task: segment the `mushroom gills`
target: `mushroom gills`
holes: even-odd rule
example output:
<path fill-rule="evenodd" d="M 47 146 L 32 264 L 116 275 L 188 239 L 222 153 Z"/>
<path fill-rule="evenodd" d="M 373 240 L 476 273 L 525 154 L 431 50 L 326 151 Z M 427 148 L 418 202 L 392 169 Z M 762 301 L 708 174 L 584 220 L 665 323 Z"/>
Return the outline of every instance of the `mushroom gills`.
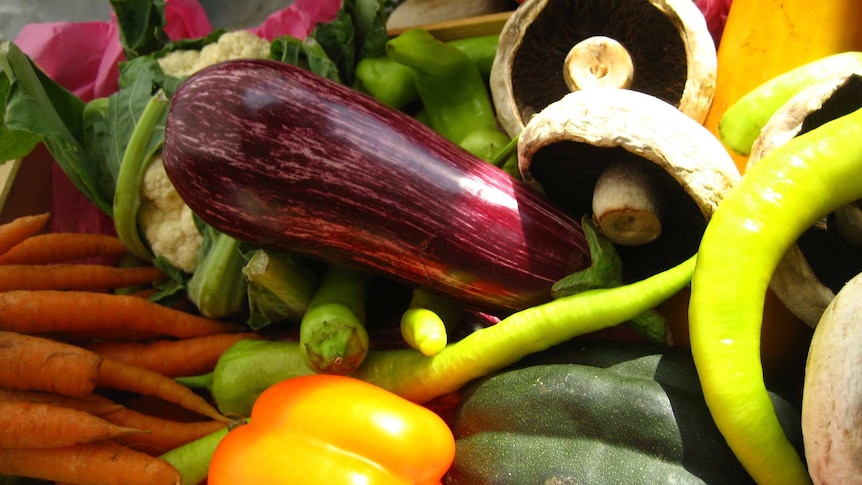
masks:
<path fill-rule="evenodd" d="M 654 96 L 676 107 L 697 121 L 703 120 L 713 97 L 717 64 L 715 47 L 701 11 L 689 0 L 533 0 L 520 5 L 503 27 L 490 81 L 492 93 L 501 125 L 514 138 L 535 114 L 574 90 L 597 85 L 622 87 Z M 611 65 L 595 57 L 598 48 L 606 60 L 611 54 L 615 59 Z M 590 61 L 580 66 L 585 54 Z M 618 68 L 626 74 L 616 78 Z"/>

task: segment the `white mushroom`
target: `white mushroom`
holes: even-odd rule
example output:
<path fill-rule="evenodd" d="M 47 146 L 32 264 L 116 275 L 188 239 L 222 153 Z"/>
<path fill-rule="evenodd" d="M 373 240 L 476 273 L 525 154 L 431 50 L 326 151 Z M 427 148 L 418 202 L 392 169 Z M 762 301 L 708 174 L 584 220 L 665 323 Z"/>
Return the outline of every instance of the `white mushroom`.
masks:
<path fill-rule="evenodd" d="M 858 201 L 840 209 L 807 231 L 785 255 L 774 273 L 770 286 L 776 295 L 792 313 L 811 327 L 815 327 L 826 307 L 846 281 L 862 270 L 862 214 Z M 752 147 L 747 169 L 753 166 L 769 152 L 793 138 L 842 115 L 862 107 L 862 71 L 850 69 L 844 72 L 828 77 L 797 94 L 775 112 Z"/>
<path fill-rule="evenodd" d="M 809 351 L 804 380 L 801 418 L 805 455 L 812 480 L 818 485 L 859 483 L 862 478 L 862 273 L 850 280 L 837 294 L 824 311 L 815 329 Z"/>
<path fill-rule="evenodd" d="M 644 276 L 682 260 L 695 252 L 706 223 L 722 198 L 740 176 L 735 164 L 719 141 L 703 126 L 671 105 L 653 96 L 632 90 L 599 88 L 572 92 L 548 106 L 530 120 L 521 133 L 518 146 L 519 165 L 523 179 L 575 216 L 591 214 L 597 219 L 616 216 L 616 223 L 600 225 L 602 232 L 611 239 L 625 240 L 626 230 L 614 235 L 614 228 L 626 228 L 626 221 L 637 237 L 643 236 L 643 219 L 626 220 L 626 216 L 645 206 L 642 202 L 659 202 L 658 207 L 647 211 L 660 217 L 660 233 L 645 236 L 653 242 L 636 247 L 624 244 L 617 248 L 627 273 Z M 628 183 L 633 173 L 637 176 L 646 175 L 650 180 L 644 185 Z M 652 195 L 641 196 L 628 190 L 632 187 L 645 187 Z M 627 166 L 637 166 L 637 172 L 627 172 Z"/>
<path fill-rule="evenodd" d="M 491 90 L 500 123 L 510 136 L 516 136 L 534 114 L 576 88 L 592 87 L 597 78 L 607 87 L 606 74 L 616 75 L 630 65 L 630 79 L 611 83 L 658 97 L 701 123 L 712 101 L 715 87 L 716 57 L 715 47 L 702 13 L 691 0 L 525 0 L 508 20 L 501 31 L 498 51 L 491 73 Z M 596 49 L 613 55 L 613 64 L 594 61 Z M 589 61 L 579 67 L 575 60 Z"/>

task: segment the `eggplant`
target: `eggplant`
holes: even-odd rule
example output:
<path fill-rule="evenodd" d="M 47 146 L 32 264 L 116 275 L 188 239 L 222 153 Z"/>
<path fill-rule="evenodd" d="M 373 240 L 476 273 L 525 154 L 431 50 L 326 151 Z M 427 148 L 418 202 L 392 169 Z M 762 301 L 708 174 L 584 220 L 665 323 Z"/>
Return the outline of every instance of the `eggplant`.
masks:
<path fill-rule="evenodd" d="M 502 170 L 464 151 L 415 119 L 350 88 L 286 63 L 262 60 L 236 60 L 213 65 L 185 79 L 172 98 L 165 129 L 163 160 L 169 179 L 195 214 L 218 230 L 255 246 L 293 252 L 385 276 L 399 282 L 446 295 L 472 308 L 499 315 L 550 301 L 552 283 L 591 264 L 588 247 L 580 223 Z"/>

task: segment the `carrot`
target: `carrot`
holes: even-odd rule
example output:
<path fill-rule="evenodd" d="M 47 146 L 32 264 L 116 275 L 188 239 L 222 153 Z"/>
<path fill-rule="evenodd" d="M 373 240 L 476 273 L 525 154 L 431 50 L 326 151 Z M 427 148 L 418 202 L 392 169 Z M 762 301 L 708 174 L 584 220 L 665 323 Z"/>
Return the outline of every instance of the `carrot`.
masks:
<path fill-rule="evenodd" d="M 47 449 L 0 449 L 0 474 L 77 484 L 126 485 L 180 485 L 181 481 L 179 472 L 165 460 L 133 450 L 113 441 L 101 441 L 97 442 Z"/>
<path fill-rule="evenodd" d="M 0 402 L 0 448 L 52 448 L 116 438 L 135 433 L 141 433 L 141 430 L 116 424 L 85 412 L 50 404 L 25 402 Z"/>
<path fill-rule="evenodd" d="M 98 354 L 155 371 L 169 377 L 175 377 L 202 374 L 212 371 L 221 355 L 232 345 L 241 339 L 260 338 L 258 334 L 251 332 L 220 334 L 176 340 L 158 340 L 147 342 L 128 342 L 112 340 L 99 341 L 81 344 L 85 348 Z"/>
<path fill-rule="evenodd" d="M 110 359 L 74 345 L 33 336 L 0 331 L 0 388 L 49 391 L 79 397 L 87 396 L 97 387 L 122 390 L 159 398 L 216 420 L 229 421 L 201 396 L 170 378 L 149 370 Z"/>
<path fill-rule="evenodd" d="M 153 266 L 131 267 L 118 267 L 96 264 L 62 264 L 31 265 L 27 264 L 17 265 L 0 265 L 0 291 L 27 290 L 105 290 L 156 282 L 164 278 L 164 273 L 159 269 Z"/>
<path fill-rule="evenodd" d="M 126 253 L 126 248 L 118 237 L 105 234 L 95 234 L 67 232 L 57 233 L 36 234 L 22 241 L 4 253 L 0 255 L 0 264 L 50 264 L 70 262 L 93 257 L 100 257 L 115 259 Z"/>
<path fill-rule="evenodd" d="M 102 359 L 98 354 L 65 343 L 43 338 L 11 332 L 0 331 L 0 386 L 8 389 L 45 391 L 70 396 L 82 397 L 91 393 L 95 388 Z"/>
<path fill-rule="evenodd" d="M 42 213 L 42 214 L 22 216 L 0 225 L 0 254 L 6 253 L 11 248 L 42 230 L 50 217 L 50 213 Z"/>
<path fill-rule="evenodd" d="M 121 362 L 111 358 L 103 357 L 96 382 L 97 387 L 128 391 L 139 394 L 158 398 L 219 421 L 228 422 L 229 420 L 203 398 L 187 387 L 170 378 L 145 368 Z"/>
<path fill-rule="evenodd" d="M 123 405 L 116 403 L 105 397 L 97 394 L 92 394 L 82 397 L 76 397 L 41 391 L 19 390 L 0 388 L 0 401 L 5 402 L 21 402 L 49 404 L 85 412 L 91 415 L 101 417 L 108 415 L 123 408 Z"/>
<path fill-rule="evenodd" d="M 0 293 L 0 330 L 31 334 L 58 333 L 70 334 L 80 332 L 115 330 L 150 333 L 182 338 L 242 331 L 244 327 L 184 312 L 136 296 L 81 291 L 38 290 L 18 290 Z"/>
<path fill-rule="evenodd" d="M 167 419 L 147 414 L 128 408 L 123 408 L 105 416 L 104 419 L 116 425 L 130 428 L 144 430 L 148 433 L 131 435 L 120 437 L 114 440 L 135 449 L 154 455 L 159 455 L 178 447 L 224 428 L 228 425 L 224 422 L 214 420 L 185 422 Z"/>

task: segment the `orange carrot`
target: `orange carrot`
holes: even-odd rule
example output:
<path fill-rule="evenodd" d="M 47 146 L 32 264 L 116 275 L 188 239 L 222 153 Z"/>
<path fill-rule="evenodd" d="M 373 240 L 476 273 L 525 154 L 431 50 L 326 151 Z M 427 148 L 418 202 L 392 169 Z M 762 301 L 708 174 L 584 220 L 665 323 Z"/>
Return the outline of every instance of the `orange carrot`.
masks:
<path fill-rule="evenodd" d="M 165 460 L 133 450 L 113 441 L 100 441 L 63 447 L 46 449 L 0 449 L 0 474 L 77 484 L 128 485 L 181 485 L 180 473 Z"/>
<path fill-rule="evenodd" d="M 43 214 L 22 216 L 0 225 L 0 254 L 5 253 L 11 248 L 42 230 L 50 217 L 50 213 L 41 213 Z"/>
<path fill-rule="evenodd" d="M 105 397 L 98 394 L 92 394 L 82 397 L 76 397 L 41 391 L 19 390 L 0 388 L 0 401 L 7 402 L 21 402 L 49 404 L 85 412 L 94 416 L 103 417 L 121 409 L 123 409 L 123 405 L 116 403 Z"/>
<path fill-rule="evenodd" d="M 159 269 L 153 266 L 131 267 L 118 267 L 96 264 L 61 264 L 29 265 L 0 265 L 0 291 L 27 290 L 106 290 L 157 282 L 165 277 L 164 273 Z"/>
<path fill-rule="evenodd" d="M 201 396 L 170 378 L 149 370 L 110 359 L 74 345 L 28 335 L 0 332 L 0 387 L 25 390 L 40 390 L 81 397 L 88 395 L 97 387 L 122 390 L 159 398 L 216 420 L 229 421 Z"/>
<path fill-rule="evenodd" d="M 71 396 L 82 397 L 91 393 L 95 388 L 102 359 L 98 354 L 65 343 L 43 338 L 11 332 L 0 331 L 0 387 L 19 390 L 39 390 Z"/>
<path fill-rule="evenodd" d="M 97 234 L 65 232 L 57 233 L 36 234 L 22 241 L 4 253 L 0 255 L 0 264 L 50 264 L 71 262 L 87 258 L 100 257 L 115 259 L 126 253 L 126 248 L 118 237 L 105 234 Z"/>
<path fill-rule="evenodd" d="M 116 424 L 85 412 L 44 403 L 16 402 L 0 402 L 0 448 L 52 448 L 116 438 L 135 433 L 141 433 L 141 430 Z"/>
<path fill-rule="evenodd" d="M 183 422 L 150 415 L 125 407 L 104 417 L 104 419 L 122 427 L 145 430 L 146 433 L 120 437 L 114 440 L 132 448 L 149 454 L 160 455 L 175 448 L 222 429 L 228 425 L 224 422 L 214 420 Z"/>
<path fill-rule="evenodd" d="M 150 333 L 182 338 L 242 331 L 246 327 L 227 323 L 177 310 L 142 298 L 126 295 L 80 291 L 38 290 L 18 290 L 0 293 L 0 330 L 31 334 L 58 333 L 72 334 L 78 332 L 113 330 Z"/>
<path fill-rule="evenodd" d="M 229 418 L 224 416 L 201 396 L 170 378 L 144 368 L 121 362 L 111 358 L 103 357 L 99 370 L 96 385 L 103 388 L 122 390 L 148 396 L 156 397 L 219 421 L 228 422 Z"/>
<path fill-rule="evenodd" d="M 212 371 L 221 355 L 232 345 L 241 339 L 260 338 L 259 334 L 250 332 L 211 335 L 177 340 L 158 340 L 147 342 L 135 342 L 108 340 L 80 344 L 85 348 L 104 356 L 149 369 L 169 377 L 175 377 L 202 374 Z"/>

